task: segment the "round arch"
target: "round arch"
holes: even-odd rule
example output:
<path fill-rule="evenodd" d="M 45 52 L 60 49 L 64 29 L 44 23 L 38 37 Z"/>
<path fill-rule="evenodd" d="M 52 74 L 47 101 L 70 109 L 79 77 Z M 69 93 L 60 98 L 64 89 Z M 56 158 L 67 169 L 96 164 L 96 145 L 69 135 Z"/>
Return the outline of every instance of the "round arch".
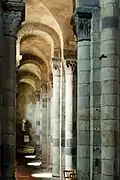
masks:
<path fill-rule="evenodd" d="M 47 43 L 50 44 L 52 41 L 52 45 L 54 42 L 54 49 L 61 49 L 60 40 L 58 34 L 50 27 L 46 25 L 41 23 L 31 22 L 24 22 L 22 25 L 22 26 L 17 35 L 18 39 L 17 38 L 16 49 L 16 53 L 17 51 L 16 55 L 17 63 L 19 66 L 19 62 L 21 58 L 20 53 L 20 48 L 21 40 L 23 40 L 23 37 L 29 34 L 33 35 L 37 35 L 38 37 L 38 35 L 43 38 L 44 38 L 45 42 L 47 39 Z M 54 56 L 54 52 L 52 48 L 53 53 L 52 51 L 51 53 L 53 57 Z M 42 35 L 44 34 L 45 36 Z M 52 47 L 53 49 L 53 44 Z"/>
<path fill-rule="evenodd" d="M 31 47 L 31 45 L 27 45 L 29 46 L 23 48 L 22 50 L 21 48 L 22 56 L 25 56 L 27 54 L 31 55 L 32 57 L 36 57 L 40 59 L 41 59 L 42 62 L 43 60 L 43 64 L 44 62 L 46 66 L 49 71 L 49 65 L 48 60 L 44 53 L 39 49 L 35 47 Z M 20 65 L 20 62 L 19 63 Z"/>
<path fill-rule="evenodd" d="M 20 81 L 20 80 L 24 78 L 29 79 L 33 79 L 31 80 L 35 82 L 35 86 L 37 90 L 40 90 L 40 80 L 36 75 L 31 72 L 25 71 L 19 71 L 19 69 L 17 75 L 18 75 L 17 78 L 19 83 Z"/>
<path fill-rule="evenodd" d="M 45 76 L 47 77 L 49 74 L 48 68 L 44 62 L 42 60 L 35 56 L 31 56 L 30 54 L 25 54 L 24 56 L 23 54 L 22 60 L 20 62 L 20 66 L 19 67 L 23 66 L 25 64 L 30 64 L 28 63 L 36 65 L 40 70 L 41 72 L 41 79 L 45 79 L 44 75 Z"/>
<path fill-rule="evenodd" d="M 23 41 L 24 41 L 29 37 L 38 37 L 39 39 L 39 37 L 45 41 L 47 43 L 48 43 L 51 48 L 51 57 L 55 56 L 54 55 L 54 49 L 56 48 L 54 44 L 54 42 L 50 35 L 45 32 L 38 30 L 34 30 L 33 32 L 27 31 L 29 32 L 25 31 L 27 32 L 22 36 L 20 43 L 21 45 Z"/>
<path fill-rule="evenodd" d="M 36 86 L 34 81 L 32 81 L 34 80 L 29 77 L 25 77 L 21 79 L 20 78 L 19 84 L 23 83 L 26 84 L 27 84 L 33 87 L 34 91 L 36 91 Z"/>
<path fill-rule="evenodd" d="M 40 68 L 33 63 L 27 63 L 23 64 L 23 65 L 19 67 L 19 71 L 26 71 L 36 75 L 40 81 L 41 79 L 41 72 Z"/>

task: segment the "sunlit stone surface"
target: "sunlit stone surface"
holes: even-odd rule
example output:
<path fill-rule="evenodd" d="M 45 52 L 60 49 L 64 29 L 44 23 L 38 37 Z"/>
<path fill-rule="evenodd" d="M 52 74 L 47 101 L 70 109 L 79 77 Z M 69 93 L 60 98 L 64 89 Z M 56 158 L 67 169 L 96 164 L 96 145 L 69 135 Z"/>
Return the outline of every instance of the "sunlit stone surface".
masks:
<path fill-rule="evenodd" d="M 77 0 L 73 1 L 69 0 L 64 1 L 48 0 L 14 0 L 1 0 L 0 5 L 0 103 L 0 179 L 5 180 L 23 180 L 27 179 L 32 180 L 45 178 L 56 180 L 62 180 L 66 178 L 73 179 L 88 180 L 120 180 L 120 160 L 119 125 L 120 115 L 119 111 L 120 101 L 120 90 L 119 86 L 120 78 L 120 65 L 119 61 L 120 57 L 120 47 L 119 43 L 120 37 L 120 17 L 119 9 L 120 4 L 118 0 Z"/>

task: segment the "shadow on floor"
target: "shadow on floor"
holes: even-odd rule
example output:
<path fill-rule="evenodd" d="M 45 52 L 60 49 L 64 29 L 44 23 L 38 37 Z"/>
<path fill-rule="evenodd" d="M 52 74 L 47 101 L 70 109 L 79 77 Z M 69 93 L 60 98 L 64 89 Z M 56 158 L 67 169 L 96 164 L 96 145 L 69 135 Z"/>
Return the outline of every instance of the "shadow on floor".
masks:
<path fill-rule="evenodd" d="M 27 163 L 30 162 L 30 159 L 27 159 L 23 156 L 25 155 L 19 155 L 18 157 L 17 155 L 16 166 L 16 180 L 44 180 L 48 179 L 46 180 L 51 180 L 51 178 L 35 178 L 31 176 L 31 174 L 40 172 L 44 172 L 48 171 L 44 166 L 36 167 L 31 166 L 27 166 Z M 49 170 L 50 173 L 52 171 L 50 170 Z"/>

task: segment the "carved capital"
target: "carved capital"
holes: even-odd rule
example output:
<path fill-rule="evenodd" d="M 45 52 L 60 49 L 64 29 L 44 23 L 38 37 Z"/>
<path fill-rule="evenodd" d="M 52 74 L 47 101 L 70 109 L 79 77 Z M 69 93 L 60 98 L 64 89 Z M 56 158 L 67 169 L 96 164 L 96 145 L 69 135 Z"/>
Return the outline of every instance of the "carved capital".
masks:
<path fill-rule="evenodd" d="M 3 4 L 3 7 L 6 12 L 6 10 L 15 11 L 19 11 L 23 12 L 23 19 L 21 20 L 24 20 L 24 14 L 25 10 L 24 12 L 25 8 L 25 1 L 23 0 L 2 0 Z"/>
<path fill-rule="evenodd" d="M 4 35 L 8 36 L 12 36 L 16 37 L 16 35 L 20 27 L 21 23 L 24 19 L 24 11 L 25 13 L 24 9 L 25 7 L 24 0 L 3 0 L 3 5 L 4 11 L 3 15 L 4 25 Z"/>
<path fill-rule="evenodd" d="M 77 61 L 75 60 L 71 60 L 67 59 L 65 62 L 65 69 L 66 75 L 71 75 L 69 74 L 73 75 L 77 73 Z"/>
<path fill-rule="evenodd" d="M 60 76 L 61 60 L 60 58 L 52 58 L 52 68 L 53 76 Z"/>
<path fill-rule="evenodd" d="M 36 97 L 36 101 L 40 101 L 40 91 L 36 91 L 36 95 L 35 93 Z"/>
<path fill-rule="evenodd" d="M 16 36 L 16 35 L 20 27 L 21 23 L 21 18 L 22 14 L 21 12 L 11 11 L 5 11 L 3 15 L 4 23 L 4 35 L 11 36 L 17 37 Z"/>
<path fill-rule="evenodd" d="M 91 19 L 92 15 L 91 13 L 76 12 L 75 16 L 76 28 L 77 39 L 78 41 L 83 40 L 90 40 L 91 23 Z"/>

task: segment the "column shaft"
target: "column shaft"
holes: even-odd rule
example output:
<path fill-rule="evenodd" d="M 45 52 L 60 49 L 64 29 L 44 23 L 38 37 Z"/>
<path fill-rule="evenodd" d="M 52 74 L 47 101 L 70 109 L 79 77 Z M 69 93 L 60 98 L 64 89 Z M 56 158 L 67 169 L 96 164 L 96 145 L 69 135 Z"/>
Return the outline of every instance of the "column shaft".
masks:
<path fill-rule="evenodd" d="M 2 138 L 2 127 L 1 129 L 2 123 L 2 60 L 3 56 L 2 58 L 3 54 L 3 47 L 2 49 L 3 45 L 3 18 L 2 20 L 3 14 L 2 3 L 0 0 L 0 37 L 1 35 L 0 42 L 0 115 L 1 113 L 0 122 L 0 160 L 1 158 L 1 150 L 2 140 L 1 142 Z M 1 171 L 2 165 L 0 162 L 0 178 L 1 176 Z"/>
<path fill-rule="evenodd" d="M 47 163 L 50 168 L 51 162 L 51 134 L 50 130 L 51 126 L 51 117 L 50 119 L 51 113 L 50 114 L 51 103 L 49 96 L 47 99 Z"/>
<path fill-rule="evenodd" d="M 62 122 L 61 137 L 61 142 L 62 154 L 61 152 L 62 156 L 61 159 L 62 163 L 61 161 L 62 167 L 62 173 L 65 169 L 65 73 L 63 70 L 63 72 L 62 75 L 63 73 L 62 78 Z"/>
<path fill-rule="evenodd" d="M 40 91 L 36 92 L 36 154 L 37 158 L 40 158 L 40 147 L 41 149 L 40 144 L 40 118 L 41 120 L 40 115 L 41 117 L 40 112 L 40 92 L 38 92 Z"/>
<path fill-rule="evenodd" d="M 40 155 L 42 158 L 42 143 L 43 145 L 42 139 L 43 135 L 42 134 L 42 128 L 43 114 L 43 101 L 41 97 L 40 106 Z"/>
<path fill-rule="evenodd" d="M 2 138 L 2 157 L 1 161 L 3 165 L 2 168 L 2 180 L 6 180 L 11 179 L 11 180 L 15 179 L 15 158 L 16 142 L 15 144 L 16 138 L 16 37 L 17 31 L 21 22 L 21 20 L 22 12 L 20 11 L 18 6 L 18 11 L 7 10 L 5 11 L 3 16 L 4 22 L 4 41 L 3 46 L 4 46 L 3 50 L 2 73 L 3 96 L 2 107 L 2 127 L 3 131 Z M 13 6 L 14 8 L 14 4 L 13 2 Z M 19 2 L 18 5 L 19 6 Z"/>
<path fill-rule="evenodd" d="M 58 62 L 54 60 L 53 61 L 53 96 L 52 101 L 53 99 L 52 106 L 52 172 L 53 178 L 58 179 L 60 178 L 60 64 L 59 60 Z"/>
<path fill-rule="evenodd" d="M 89 180 L 90 178 L 90 36 L 91 18 L 91 14 L 89 13 L 82 13 L 78 12 L 77 14 L 76 12 L 76 28 L 78 41 L 77 46 L 77 175 L 78 179 L 84 179 Z"/>
<path fill-rule="evenodd" d="M 51 111 L 50 109 L 51 115 L 51 129 L 50 127 L 51 131 L 51 166 L 52 164 L 52 160 L 53 156 L 52 149 L 52 143 L 53 131 L 53 127 L 52 129 L 53 125 L 52 114 L 53 100 L 53 96 L 51 98 Z M 53 92 L 51 93 L 53 94 Z M 53 90 L 52 89 L 52 91 L 53 91 Z"/>
<path fill-rule="evenodd" d="M 46 166 L 47 162 L 47 97 L 44 97 L 43 102 L 42 110 L 43 114 L 42 121 L 42 161 Z"/>
<path fill-rule="evenodd" d="M 81 41 L 83 42 L 78 42 L 78 59 L 79 57 L 78 66 L 78 73 L 77 94 L 77 137 L 77 166 L 78 174 L 80 175 L 80 179 L 82 177 L 86 177 L 86 179 L 89 179 L 90 165 L 90 160 L 89 162 L 90 154 L 90 99 L 89 95 L 90 87 L 90 72 L 89 68 L 90 64 L 90 42 L 88 41 Z M 81 53 L 81 52 L 83 52 L 82 56 Z"/>
<path fill-rule="evenodd" d="M 68 60 L 66 60 L 65 68 L 66 70 L 66 80 L 65 89 L 66 93 L 65 100 L 65 169 L 67 170 L 71 170 L 75 169 L 75 163 L 74 163 L 76 159 L 76 133 L 75 129 L 76 127 L 76 122 L 74 118 L 74 105 L 75 107 L 74 100 L 74 88 L 77 86 L 74 86 L 75 81 L 74 83 L 75 77 L 74 79 L 76 66 L 76 61 Z"/>
<path fill-rule="evenodd" d="M 100 9 L 95 9 L 93 12 L 91 22 L 91 45 L 90 49 L 91 59 L 91 65 L 90 70 L 91 68 L 90 77 L 90 180 L 96 180 L 101 179 L 101 116 L 100 118 L 101 114 L 101 62 L 99 58 L 100 58 Z M 96 24 L 97 20 L 99 22 Z"/>
<path fill-rule="evenodd" d="M 15 143 L 16 139 L 15 128 L 16 120 L 15 116 L 16 112 L 15 106 L 16 92 L 16 61 L 15 56 L 16 38 L 7 36 L 5 36 L 4 39 L 5 43 L 4 50 L 4 55 L 3 60 L 4 58 L 3 65 L 3 87 L 4 85 L 3 94 L 3 102 L 2 113 L 3 111 L 2 119 L 3 117 L 2 125 L 3 133 L 4 133 L 2 138 L 3 150 L 3 156 L 2 154 L 3 160 L 3 166 L 4 164 L 2 175 L 4 176 L 2 177 L 10 178 L 14 179 L 15 161 Z"/>
<path fill-rule="evenodd" d="M 111 0 L 107 1 L 103 0 L 101 2 L 101 25 L 102 23 L 101 32 L 101 55 L 104 54 L 103 58 L 101 58 L 101 151 L 102 165 L 101 169 L 102 179 L 108 180 L 119 179 L 118 168 L 118 148 L 119 144 L 118 144 L 119 122 L 119 41 L 119 20 L 118 1 L 116 0 Z"/>

